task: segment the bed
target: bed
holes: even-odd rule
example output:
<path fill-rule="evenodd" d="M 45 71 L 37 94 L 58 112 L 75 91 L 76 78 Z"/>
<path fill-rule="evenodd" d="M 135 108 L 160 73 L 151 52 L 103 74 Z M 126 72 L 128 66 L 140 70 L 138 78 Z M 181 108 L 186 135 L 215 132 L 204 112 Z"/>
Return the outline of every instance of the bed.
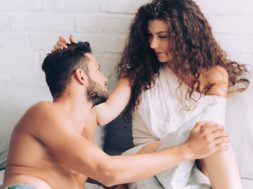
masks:
<path fill-rule="evenodd" d="M 252 164 L 253 156 L 253 123 L 252 119 L 253 111 L 253 102 L 252 98 L 253 94 L 253 85 L 251 84 L 249 88 L 246 92 L 239 94 L 235 95 L 229 99 L 227 110 L 227 129 L 231 137 L 233 146 L 236 154 L 242 179 L 243 189 L 253 189 L 253 168 Z M 101 147 L 104 140 L 105 142 L 105 146 L 104 151 L 112 155 L 119 154 L 124 151 L 132 147 L 131 128 L 131 123 L 129 122 L 127 123 L 123 121 L 122 116 L 120 116 L 109 124 L 106 128 L 106 135 L 100 129 L 98 132 L 98 136 L 97 145 L 98 143 Z M 1 116 L 2 125 L 6 125 L 6 127 L 0 127 L 0 159 L 5 160 L 7 152 L 7 145 L 9 142 L 10 135 L 12 127 L 10 126 L 15 124 L 10 122 L 8 116 Z M 97 187 L 99 186 L 89 184 L 86 189 L 100 189 L 103 187 Z M 2 184 L 4 171 L 0 171 L 0 187 Z M 253 73 L 250 80 L 253 84 Z M 4 161 L 0 161 L 0 168 L 2 164 L 1 163 Z"/>

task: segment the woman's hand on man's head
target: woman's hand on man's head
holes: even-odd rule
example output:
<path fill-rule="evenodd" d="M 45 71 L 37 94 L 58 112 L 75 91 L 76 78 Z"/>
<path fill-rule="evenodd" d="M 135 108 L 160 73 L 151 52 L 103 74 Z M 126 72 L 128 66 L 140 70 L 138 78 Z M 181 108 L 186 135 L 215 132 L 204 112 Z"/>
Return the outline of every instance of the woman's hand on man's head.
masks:
<path fill-rule="evenodd" d="M 59 36 L 58 40 L 54 46 L 53 47 L 52 52 L 55 51 L 60 50 L 64 50 L 62 49 L 67 48 L 68 41 L 62 36 Z M 70 35 L 69 38 L 69 43 L 73 44 L 74 42 L 75 44 L 75 40 L 73 36 L 73 35 Z"/>

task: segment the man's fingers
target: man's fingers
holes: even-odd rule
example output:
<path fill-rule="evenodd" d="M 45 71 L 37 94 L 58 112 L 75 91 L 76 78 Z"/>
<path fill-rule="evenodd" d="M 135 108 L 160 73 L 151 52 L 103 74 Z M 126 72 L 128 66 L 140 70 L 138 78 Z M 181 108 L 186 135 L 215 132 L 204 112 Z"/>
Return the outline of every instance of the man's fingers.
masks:
<path fill-rule="evenodd" d="M 207 130 L 209 128 L 213 128 L 215 124 L 216 126 L 216 123 L 212 122 L 200 121 L 202 122 L 198 122 L 195 126 L 194 129 L 195 131 L 199 131 L 201 129 Z"/>
<path fill-rule="evenodd" d="M 76 43 L 73 35 L 70 35 L 69 39 L 71 44 Z"/>
<path fill-rule="evenodd" d="M 198 122 L 193 129 L 193 131 L 198 132 L 204 124 L 204 122 Z"/>
<path fill-rule="evenodd" d="M 216 130 L 210 134 L 211 137 L 216 138 L 225 137 L 229 137 L 229 134 L 228 136 L 227 131 L 226 133 L 224 129 L 218 129 Z"/>
<path fill-rule="evenodd" d="M 215 143 L 216 147 L 218 145 L 224 145 L 222 144 L 227 145 L 230 143 L 230 138 L 228 137 L 222 137 L 215 139 Z"/>
<path fill-rule="evenodd" d="M 217 130 L 224 130 L 224 128 L 222 126 L 215 123 L 209 122 L 210 123 L 205 123 L 204 126 L 203 125 L 200 131 L 203 133 L 208 135 L 216 131 Z"/>

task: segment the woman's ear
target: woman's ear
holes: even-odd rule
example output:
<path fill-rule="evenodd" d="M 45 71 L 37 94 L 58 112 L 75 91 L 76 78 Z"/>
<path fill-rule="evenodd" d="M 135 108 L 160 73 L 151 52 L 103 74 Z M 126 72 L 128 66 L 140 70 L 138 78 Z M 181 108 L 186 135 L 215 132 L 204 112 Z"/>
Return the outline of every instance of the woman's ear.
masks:
<path fill-rule="evenodd" d="M 83 70 L 81 69 L 76 69 L 74 73 L 74 76 L 77 81 L 78 82 L 83 85 L 85 85 L 87 81 L 87 77 Z"/>

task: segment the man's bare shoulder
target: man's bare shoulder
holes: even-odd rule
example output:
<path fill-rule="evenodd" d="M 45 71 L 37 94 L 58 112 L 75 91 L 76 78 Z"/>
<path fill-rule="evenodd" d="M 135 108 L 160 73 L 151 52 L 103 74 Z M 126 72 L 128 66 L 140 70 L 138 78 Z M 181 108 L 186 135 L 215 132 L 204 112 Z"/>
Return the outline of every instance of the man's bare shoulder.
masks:
<path fill-rule="evenodd" d="M 25 113 L 23 117 L 31 119 L 35 121 L 38 119 L 42 119 L 46 117 L 43 116 L 49 116 L 50 114 L 48 113 L 57 113 L 59 110 L 59 108 L 56 108 L 55 104 L 51 103 L 53 102 L 41 101 L 31 106 Z"/>
<path fill-rule="evenodd" d="M 53 122 L 57 120 L 61 120 L 64 121 L 65 119 L 69 119 L 69 117 L 65 111 L 57 106 L 57 105 L 51 102 L 41 101 L 31 106 L 26 112 L 22 118 L 19 125 L 23 127 L 27 127 L 35 129 L 42 126 L 45 127 L 47 127 L 48 123 Z"/>

